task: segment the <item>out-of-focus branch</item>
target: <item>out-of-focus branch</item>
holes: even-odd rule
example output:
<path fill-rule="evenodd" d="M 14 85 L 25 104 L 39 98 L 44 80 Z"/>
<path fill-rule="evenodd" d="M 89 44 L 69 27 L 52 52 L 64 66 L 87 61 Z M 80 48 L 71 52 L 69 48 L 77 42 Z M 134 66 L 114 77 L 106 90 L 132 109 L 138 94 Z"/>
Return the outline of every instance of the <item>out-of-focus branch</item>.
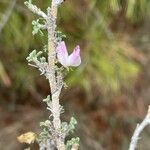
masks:
<path fill-rule="evenodd" d="M 6 13 L 4 13 L 0 22 L 0 34 L 1 32 L 8 21 L 11 15 L 16 3 L 16 0 L 13 0 L 10 4 L 6 11 Z"/>
<path fill-rule="evenodd" d="M 140 134 L 144 129 L 146 126 L 150 124 L 150 105 L 148 111 L 148 112 L 146 116 L 142 122 L 141 124 L 138 124 L 135 130 L 131 139 L 131 144 L 130 142 L 129 150 L 135 150 L 137 146 L 138 141 Z"/>
<path fill-rule="evenodd" d="M 11 85 L 11 81 L 7 73 L 6 72 L 4 67 L 1 61 L 0 62 L 0 77 L 2 80 L 5 86 L 10 87 Z"/>
<path fill-rule="evenodd" d="M 109 27 L 108 26 L 104 18 L 104 17 L 100 11 L 95 7 L 96 3 L 90 8 L 89 7 L 90 12 L 89 10 L 88 15 L 91 15 L 91 11 L 93 13 L 96 19 L 95 20 L 94 26 L 96 24 L 101 26 L 104 31 L 106 34 L 109 40 L 110 38 L 110 40 L 114 39 L 114 37 L 113 33 Z"/>

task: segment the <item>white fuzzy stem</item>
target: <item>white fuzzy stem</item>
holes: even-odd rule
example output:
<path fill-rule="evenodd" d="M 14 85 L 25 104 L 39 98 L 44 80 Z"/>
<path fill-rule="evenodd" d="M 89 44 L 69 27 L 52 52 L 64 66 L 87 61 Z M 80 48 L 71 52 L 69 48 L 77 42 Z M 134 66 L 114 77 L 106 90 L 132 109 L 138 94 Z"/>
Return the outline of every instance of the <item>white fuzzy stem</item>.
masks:
<path fill-rule="evenodd" d="M 52 8 L 48 8 L 48 12 L 47 17 L 48 15 L 47 22 L 48 28 L 47 26 L 48 34 L 48 61 L 50 69 L 50 73 L 49 77 L 48 77 L 51 90 L 52 96 L 52 109 L 53 121 L 53 125 L 55 129 L 56 135 L 55 140 L 57 147 L 58 150 L 65 150 L 64 138 L 63 140 L 60 134 L 59 136 L 61 125 L 60 114 L 60 110 L 59 97 L 61 89 L 62 86 L 57 86 L 57 77 L 55 69 L 56 53 L 55 33 L 56 23 L 57 15 L 58 5 L 55 5 L 55 0 L 52 0 L 51 7 Z"/>
<path fill-rule="evenodd" d="M 41 12 L 41 8 L 40 10 L 36 5 L 34 5 L 31 3 L 26 1 L 25 4 L 27 6 L 29 10 L 33 12 L 33 13 L 38 15 L 39 16 L 44 18 L 45 20 L 47 17 L 47 16 L 42 10 Z"/>
<path fill-rule="evenodd" d="M 52 136 L 52 140 L 57 148 L 59 150 L 65 150 L 65 143 L 64 145 L 65 136 L 62 134 L 61 129 L 61 118 L 60 120 L 61 108 L 59 102 L 59 98 L 60 94 L 63 84 L 63 82 L 61 70 L 57 71 L 55 67 L 56 57 L 56 53 L 57 39 L 55 35 L 56 31 L 56 23 L 58 6 L 64 1 L 62 0 L 52 0 L 51 5 L 51 7 L 48 7 L 47 12 L 47 14 L 46 14 L 42 11 L 37 6 L 32 4 L 31 1 L 26 1 L 25 4 L 32 12 L 45 19 L 45 25 L 41 27 L 44 29 L 47 29 L 48 35 L 48 63 L 45 62 L 43 63 L 37 60 L 34 60 L 35 65 L 31 64 L 29 64 L 37 68 L 41 71 L 41 74 L 45 74 L 46 77 L 49 81 L 50 88 L 51 94 L 51 102 L 47 102 L 48 107 L 50 107 L 49 110 L 51 111 L 53 118 L 52 123 L 53 129 Z M 45 143 L 41 142 L 40 148 L 42 150 Z M 50 149 L 50 145 L 49 147 L 47 143 L 45 147 L 45 148 Z"/>
<path fill-rule="evenodd" d="M 138 140 L 141 138 L 139 137 L 141 133 L 144 129 L 146 126 L 150 124 L 150 105 L 148 111 L 148 112 L 141 124 L 138 124 L 135 130 L 131 139 L 131 142 L 129 146 L 129 150 L 135 150 L 137 146 Z"/>

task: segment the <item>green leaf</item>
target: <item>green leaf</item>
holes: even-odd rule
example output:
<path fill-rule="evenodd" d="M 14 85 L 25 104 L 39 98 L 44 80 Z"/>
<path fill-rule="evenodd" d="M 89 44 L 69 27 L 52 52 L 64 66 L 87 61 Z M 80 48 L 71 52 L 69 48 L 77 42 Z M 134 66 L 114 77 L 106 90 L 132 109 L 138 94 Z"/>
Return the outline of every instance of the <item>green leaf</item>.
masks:
<path fill-rule="evenodd" d="M 80 139 L 79 137 L 75 138 L 71 138 L 73 139 L 67 141 L 66 148 L 66 150 L 71 150 L 73 144 L 74 146 L 75 144 L 79 145 Z"/>
<path fill-rule="evenodd" d="M 73 133 L 74 130 L 76 125 L 77 125 L 77 122 L 75 118 L 73 117 L 72 116 L 70 122 L 68 126 L 69 131 Z"/>

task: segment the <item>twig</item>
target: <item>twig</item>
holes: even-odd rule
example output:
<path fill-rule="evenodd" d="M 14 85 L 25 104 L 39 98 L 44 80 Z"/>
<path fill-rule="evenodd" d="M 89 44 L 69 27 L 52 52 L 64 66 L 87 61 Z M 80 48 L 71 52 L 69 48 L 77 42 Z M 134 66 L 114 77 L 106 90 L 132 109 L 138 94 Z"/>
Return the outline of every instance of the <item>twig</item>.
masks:
<path fill-rule="evenodd" d="M 135 130 L 131 139 L 131 144 L 130 142 L 129 150 L 135 150 L 137 146 L 138 140 L 139 139 L 141 139 L 139 137 L 141 132 L 143 131 L 146 126 L 150 124 L 150 105 L 146 116 L 142 122 L 141 124 L 137 124 L 137 126 Z"/>
<path fill-rule="evenodd" d="M 42 11 L 40 11 L 42 10 L 36 7 L 38 6 L 31 4 L 31 3 L 26 1 L 24 4 L 28 7 L 29 10 L 33 12 L 33 13 L 38 15 L 39 16 L 43 17 L 45 20 L 47 17 L 47 15 Z"/>

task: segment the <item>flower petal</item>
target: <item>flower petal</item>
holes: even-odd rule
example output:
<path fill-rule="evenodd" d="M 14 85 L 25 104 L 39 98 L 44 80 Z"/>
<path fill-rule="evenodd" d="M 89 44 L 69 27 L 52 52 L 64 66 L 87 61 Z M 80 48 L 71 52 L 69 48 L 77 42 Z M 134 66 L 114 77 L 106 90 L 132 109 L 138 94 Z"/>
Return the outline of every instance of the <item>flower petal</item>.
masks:
<path fill-rule="evenodd" d="M 67 60 L 67 66 L 74 66 L 75 67 L 80 65 L 81 63 L 80 50 L 80 48 L 78 44 L 74 49 L 73 51 L 69 56 Z"/>
<path fill-rule="evenodd" d="M 67 63 L 68 55 L 67 49 L 64 41 L 63 41 L 59 43 L 56 49 L 58 61 L 65 67 L 67 67 Z"/>

